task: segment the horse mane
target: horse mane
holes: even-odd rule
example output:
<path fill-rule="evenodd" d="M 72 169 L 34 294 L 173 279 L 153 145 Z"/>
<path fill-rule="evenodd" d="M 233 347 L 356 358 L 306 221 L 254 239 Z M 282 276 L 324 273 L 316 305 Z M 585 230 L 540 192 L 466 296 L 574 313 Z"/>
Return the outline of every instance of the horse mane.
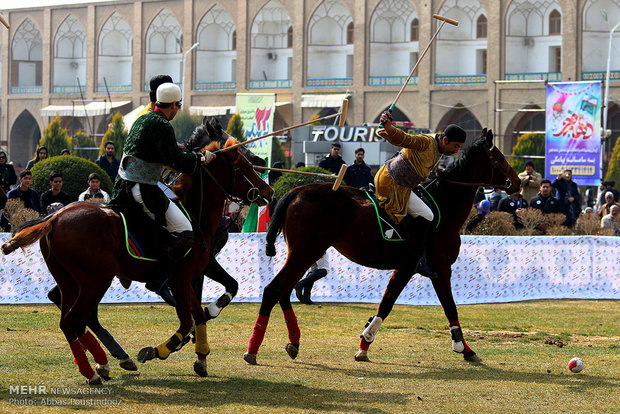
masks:
<path fill-rule="evenodd" d="M 202 148 L 202 150 L 206 150 L 212 152 L 214 152 L 220 149 L 220 143 L 216 141 L 213 141 L 209 143 L 209 144 Z"/>
<path fill-rule="evenodd" d="M 236 138 L 232 137 L 229 137 L 224 145 L 224 148 L 227 148 L 234 145 L 238 144 L 239 142 Z"/>
<path fill-rule="evenodd" d="M 455 162 L 448 166 L 442 176 L 448 178 L 461 177 L 463 172 L 467 171 L 467 169 L 471 167 L 469 158 L 471 158 L 472 152 L 475 152 L 475 149 L 479 148 L 486 144 L 486 136 L 481 136 L 470 141 L 463 146 L 459 158 L 455 160 Z"/>

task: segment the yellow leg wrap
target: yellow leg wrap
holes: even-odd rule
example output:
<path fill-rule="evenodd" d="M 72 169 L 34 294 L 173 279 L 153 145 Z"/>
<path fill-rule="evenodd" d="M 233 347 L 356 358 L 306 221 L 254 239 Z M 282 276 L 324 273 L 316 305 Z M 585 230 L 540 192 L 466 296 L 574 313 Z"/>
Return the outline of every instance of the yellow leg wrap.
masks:
<path fill-rule="evenodd" d="M 199 356 L 205 356 L 209 354 L 210 350 L 207 339 L 207 335 L 206 324 L 200 324 L 195 326 L 195 338 L 196 336 L 195 351 Z"/>
<path fill-rule="evenodd" d="M 183 339 L 183 336 L 177 331 L 170 339 L 156 347 L 159 360 L 160 359 L 166 359 L 170 354 L 176 350 Z"/>

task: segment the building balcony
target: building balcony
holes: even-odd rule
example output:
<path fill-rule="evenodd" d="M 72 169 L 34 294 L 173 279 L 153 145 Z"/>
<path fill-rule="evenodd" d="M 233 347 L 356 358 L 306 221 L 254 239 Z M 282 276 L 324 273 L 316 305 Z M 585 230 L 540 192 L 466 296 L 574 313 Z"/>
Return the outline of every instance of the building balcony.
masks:
<path fill-rule="evenodd" d="M 63 94 L 80 93 L 84 93 L 86 92 L 86 88 L 84 85 L 80 86 L 74 85 L 56 85 L 52 87 L 52 93 L 55 94 Z"/>
<path fill-rule="evenodd" d="M 194 90 L 199 91 L 222 90 L 232 90 L 236 89 L 236 81 L 210 81 L 206 82 L 195 82 Z"/>
<path fill-rule="evenodd" d="M 309 87 L 349 87 L 353 85 L 352 77 L 348 77 L 344 78 L 308 78 L 306 81 L 306 86 Z"/>
<path fill-rule="evenodd" d="M 606 71 L 582 71 L 581 76 L 581 80 L 587 81 L 590 80 L 606 80 Z M 609 80 L 620 80 L 620 71 L 616 70 L 610 70 Z"/>
<path fill-rule="evenodd" d="M 284 80 L 249 80 L 249 89 L 263 89 L 284 88 L 292 88 L 292 79 L 286 79 Z"/>
<path fill-rule="evenodd" d="M 504 76 L 504 80 L 509 80 L 516 81 L 514 80 L 529 81 L 535 80 L 556 81 L 562 81 L 562 72 L 534 72 L 532 73 L 506 73 Z"/>
<path fill-rule="evenodd" d="M 11 94 L 20 95 L 42 94 L 42 86 L 38 85 L 40 86 L 17 86 L 11 87 Z"/>
<path fill-rule="evenodd" d="M 112 85 L 107 85 L 107 89 L 105 84 L 101 85 L 97 85 L 97 93 L 130 93 L 132 90 L 132 85 L 130 84 Z"/>
<path fill-rule="evenodd" d="M 373 76 L 368 78 L 368 86 L 386 86 L 395 85 L 402 86 L 406 80 L 408 76 Z M 409 80 L 408 85 L 418 85 L 418 76 L 412 76 Z"/>
<path fill-rule="evenodd" d="M 439 75 L 435 74 L 435 85 L 454 85 L 477 84 L 487 84 L 487 74 L 467 75 Z"/>

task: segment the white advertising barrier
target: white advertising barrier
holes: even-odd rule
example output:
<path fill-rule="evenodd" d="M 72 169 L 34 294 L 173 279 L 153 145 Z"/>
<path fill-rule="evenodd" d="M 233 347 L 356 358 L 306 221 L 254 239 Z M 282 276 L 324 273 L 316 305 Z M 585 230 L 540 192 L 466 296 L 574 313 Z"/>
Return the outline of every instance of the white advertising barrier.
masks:
<path fill-rule="evenodd" d="M 519 237 L 463 236 L 459 259 L 453 264 L 452 286 L 456 304 L 504 302 L 551 298 L 620 299 L 620 237 Z M 272 259 L 265 256 L 265 233 L 231 234 L 227 244 L 216 259 L 239 283 L 239 292 L 234 300 L 238 302 L 259 302 L 264 287 L 282 267 L 286 257 L 286 246 L 281 236 L 278 240 L 276 257 Z M 328 275 L 314 284 L 312 300 L 327 302 L 358 302 L 379 303 L 392 272 L 366 268 L 353 263 L 331 248 L 326 257 L 330 266 Z M 46 294 L 55 284 L 41 255 L 38 243 L 24 250 L 19 250 L 7 256 L 0 255 L 0 304 L 37 303 L 49 303 Z M 430 280 L 415 274 L 396 303 L 416 305 L 439 305 Z M 134 282 L 127 291 L 115 280 L 103 299 L 104 303 L 161 301 L 158 296 L 146 290 L 143 283 Z M 203 296 L 205 302 L 212 301 L 224 292 L 222 286 L 205 278 Z M 93 267 L 106 266 L 93 257 Z M 9 234 L 0 234 L 2 243 L 9 238 Z"/>

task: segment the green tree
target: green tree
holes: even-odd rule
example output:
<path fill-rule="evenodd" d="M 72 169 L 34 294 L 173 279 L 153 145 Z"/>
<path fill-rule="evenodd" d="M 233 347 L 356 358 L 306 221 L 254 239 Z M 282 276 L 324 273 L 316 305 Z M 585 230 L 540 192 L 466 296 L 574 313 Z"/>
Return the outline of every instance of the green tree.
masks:
<path fill-rule="evenodd" d="M 545 134 L 527 133 L 518 137 L 517 142 L 512 151 L 512 155 L 529 156 L 545 156 Z M 523 158 L 519 157 L 509 157 L 509 163 L 517 173 L 525 170 L 525 163 L 528 159 L 527 157 Z M 545 165 L 545 160 L 541 158 L 532 158 L 535 171 L 540 172 L 544 177 Z"/>
<path fill-rule="evenodd" d="M 71 138 L 71 154 L 93 161 L 97 158 L 97 151 L 90 149 L 85 148 L 96 148 L 96 145 L 93 139 L 87 134 L 80 130 Z"/>
<path fill-rule="evenodd" d="M 189 111 L 184 110 L 178 111 L 171 123 L 174 130 L 177 142 L 183 143 L 187 141 L 192 134 L 196 127 L 202 124 L 202 117 L 195 115 L 190 115 Z"/>
<path fill-rule="evenodd" d="M 241 117 L 240 112 L 232 115 L 228 123 L 226 131 L 228 134 L 236 138 L 242 142 L 246 140 L 245 133 L 244 123 Z"/>
<path fill-rule="evenodd" d="M 44 130 L 43 135 L 39 142 L 39 146 L 45 146 L 48 150 L 48 157 L 59 155 L 62 150 L 70 147 L 69 142 L 69 137 L 66 129 L 61 127 L 60 116 L 57 115 L 47 126 Z"/>
<path fill-rule="evenodd" d="M 123 117 L 119 111 L 117 111 L 109 125 L 103 137 L 99 150 L 98 156 L 100 156 L 104 153 L 105 147 L 105 143 L 110 141 L 115 143 L 115 154 L 116 158 L 120 159 L 128 133 L 124 123 Z"/>
<path fill-rule="evenodd" d="M 77 200 L 79 194 L 86 190 L 88 186 L 87 182 L 89 174 L 96 172 L 102 177 L 101 188 L 110 194 L 113 186 L 111 179 L 101 168 L 92 161 L 73 155 L 65 155 L 45 159 L 35 164 L 31 170 L 32 174 L 32 187 L 40 194 L 50 188 L 49 177 L 51 172 L 57 171 L 63 173 L 63 186 L 62 190 L 68 193 L 73 201 Z"/>
<path fill-rule="evenodd" d="M 279 161 L 283 162 L 285 166 L 286 169 L 287 167 L 288 169 L 286 156 L 279 139 L 275 137 L 273 137 L 272 151 L 271 156 L 272 163 Z"/>
<path fill-rule="evenodd" d="M 620 139 L 617 139 L 613 149 L 611 157 L 609 161 L 607 170 L 605 178 L 606 181 L 615 181 L 617 186 L 620 181 Z"/>

